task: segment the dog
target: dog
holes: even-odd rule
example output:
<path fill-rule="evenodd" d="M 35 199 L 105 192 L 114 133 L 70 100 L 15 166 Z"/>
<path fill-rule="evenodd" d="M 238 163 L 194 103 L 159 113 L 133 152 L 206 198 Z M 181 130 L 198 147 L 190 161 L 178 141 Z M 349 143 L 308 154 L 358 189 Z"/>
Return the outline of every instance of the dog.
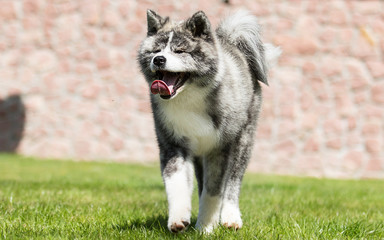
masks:
<path fill-rule="evenodd" d="M 199 199 L 199 211 L 196 226 L 198 230 L 209 233 L 220 223 L 229 228 L 240 229 L 243 224 L 239 207 L 239 197 L 242 179 L 251 155 L 257 121 L 262 101 L 261 87 L 260 82 L 268 85 L 267 76 L 269 64 L 277 59 L 281 51 L 271 44 L 263 44 L 260 39 L 260 29 L 255 16 L 243 11 L 237 13 L 227 18 L 214 31 L 204 11 L 199 11 L 185 21 L 175 22 L 166 17 L 162 17 L 152 10 L 147 10 L 147 36 L 141 44 L 138 54 L 138 62 L 151 92 L 150 98 L 160 155 L 161 171 L 167 196 L 169 212 L 168 229 L 172 232 L 182 232 L 189 226 L 191 214 L 191 202 L 194 174 L 197 180 Z"/>

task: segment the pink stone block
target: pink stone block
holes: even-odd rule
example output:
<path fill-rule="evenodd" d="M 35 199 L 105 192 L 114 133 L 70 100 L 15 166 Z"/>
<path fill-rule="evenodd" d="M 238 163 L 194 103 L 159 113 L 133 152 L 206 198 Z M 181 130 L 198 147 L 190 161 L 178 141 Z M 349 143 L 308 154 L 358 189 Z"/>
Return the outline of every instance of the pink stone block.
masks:
<path fill-rule="evenodd" d="M 126 34 L 119 33 L 115 33 L 113 37 L 113 45 L 116 46 L 124 46 L 127 42 L 128 41 L 127 36 Z"/>
<path fill-rule="evenodd" d="M 138 111 L 144 113 L 152 113 L 152 111 L 151 106 L 149 101 L 145 100 L 145 101 L 140 100 L 137 102 L 137 106 L 136 106 Z"/>
<path fill-rule="evenodd" d="M 382 2 L 380 1 L 352 1 L 351 3 L 353 11 L 353 12 L 358 13 L 364 15 L 380 14 L 382 7 Z"/>
<path fill-rule="evenodd" d="M 329 77 L 337 76 L 341 74 L 343 69 L 343 66 L 340 60 L 341 59 L 329 58 L 325 58 L 323 63 L 320 67 L 320 70 L 326 79 L 331 78 Z"/>
<path fill-rule="evenodd" d="M 82 4 L 81 9 L 82 14 L 84 22 L 91 25 L 96 25 L 100 23 L 101 19 L 100 20 L 101 11 L 97 3 L 95 5 L 93 1 L 87 1 Z"/>
<path fill-rule="evenodd" d="M 297 150 L 296 145 L 294 141 L 287 139 L 289 140 L 286 140 L 282 141 L 277 144 L 276 143 L 275 149 L 280 155 L 280 157 L 291 157 L 295 154 Z"/>
<path fill-rule="evenodd" d="M 105 11 L 102 24 L 106 27 L 116 27 L 123 21 L 118 17 L 120 16 L 113 11 L 109 10 L 108 10 L 106 11 Z"/>
<path fill-rule="evenodd" d="M 44 72 L 56 69 L 57 65 L 57 59 L 54 53 L 50 51 L 46 50 L 38 50 L 26 57 L 27 65 L 33 69 L 38 72 Z"/>
<path fill-rule="evenodd" d="M 361 92 L 357 92 L 353 95 L 354 97 L 354 103 L 358 105 L 358 106 L 364 104 L 368 102 L 370 97 L 366 91 L 359 91 Z"/>
<path fill-rule="evenodd" d="M 354 116 L 357 112 L 356 107 L 351 98 L 347 93 L 348 91 L 344 92 L 346 93 L 342 93 L 336 96 L 334 100 L 335 106 L 339 111 L 339 115 L 342 117 Z"/>
<path fill-rule="evenodd" d="M 120 3 L 118 7 L 118 10 L 122 18 L 132 17 L 134 16 L 130 16 L 130 14 L 135 8 L 137 3 L 132 1 L 124 1 Z"/>
<path fill-rule="evenodd" d="M 365 158 L 365 156 L 363 152 L 359 151 L 351 151 L 344 156 L 343 161 L 343 167 L 347 172 L 351 173 L 355 173 L 359 170 L 360 170 Z"/>
<path fill-rule="evenodd" d="M 300 99 L 300 102 L 302 110 L 305 111 L 312 109 L 316 106 L 317 102 L 316 101 L 315 95 L 310 91 L 302 91 Z"/>
<path fill-rule="evenodd" d="M 350 79 L 351 87 L 352 89 L 356 91 L 359 90 L 363 90 L 369 87 L 370 83 L 368 79 L 369 78 L 360 77 L 362 78 L 352 78 Z"/>
<path fill-rule="evenodd" d="M 384 77 L 384 63 L 381 61 L 369 61 L 367 64 L 368 67 L 373 77 L 377 78 L 381 78 Z"/>
<path fill-rule="evenodd" d="M 384 104 L 384 82 L 380 82 L 373 85 L 371 91 L 372 99 L 375 103 L 380 104 Z"/>
<path fill-rule="evenodd" d="M 313 94 L 322 100 L 327 100 L 329 97 L 329 93 L 327 90 L 326 84 L 325 83 L 325 79 L 322 79 L 318 77 L 316 77 L 308 79 L 308 84 L 312 89 Z"/>
<path fill-rule="evenodd" d="M 257 137 L 259 137 L 263 139 L 270 138 L 272 135 L 272 129 L 270 125 L 264 124 L 259 124 L 259 126 L 257 130 Z"/>
<path fill-rule="evenodd" d="M 140 33 L 144 33 L 144 31 L 146 31 L 144 27 L 143 29 L 142 21 L 141 21 L 137 19 L 130 19 L 127 23 L 125 27 L 125 30 L 130 33 L 134 33 L 138 34 Z M 134 35 L 129 34 L 127 37 L 128 38 L 130 38 L 134 36 Z M 145 34 L 141 34 L 144 36 L 145 36 Z"/>
<path fill-rule="evenodd" d="M 361 31 L 363 30 L 360 30 L 360 34 L 356 41 L 354 41 L 354 44 L 350 46 L 350 51 L 354 57 L 365 59 L 375 58 L 379 55 L 378 54 L 371 42 L 370 37 L 366 37 Z M 355 47 L 355 46 L 359 46 L 360 47 Z"/>
<path fill-rule="evenodd" d="M 274 41 L 277 45 L 281 46 L 281 47 L 286 54 L 290 54 L 309 55 L 314 54 L 318 49 L 318 45 L 314 37 L 312 36 L 308 36 L 294 37 L 287 35 L 281 35 L 279 36 L 275 36 Z"/>
<path fill-rule="evenodd" d="M 308 75 L 312 75 L 316 72 L 317 68 L 317 66 L 314 62 L 310 61 L 308 61 L 303 64 L 302 69 L 305 75 L 306 73 L 307 77 Z"/>
<path fill-rule="evenodd" d="M 384 147 L 382 145 L 382 141 L 379 141 L 382 139 L 374 138 L 370 138 L 365 141 L 365 147 L 367 151 L 368 152 L 372 154 L 380 154 L 378 153 L 383 152 Z"/>
<path fill-rule="evenodd" d="M 305 155 L 298 157 L 297 164 L 297 168 L 298 172 L 308 175 L 319 177 L 323 176 L 323 165 L 322 160 L 320 156 L 310 155 Z"/>
<path fill-rule="evenodd" d="M 84 161 L 90 161 L 92 156 L 92 143 L 86 140 L 77 140 L 73 142 L 72 143 L 72 147 L 74 150 L 74 154 L 78 157 L 75 157 L 79 160 Z M 95 158 L 92 159 L 95 160 Z"/>
<path fill-rule="evenodd" d="M 23 8 L 24 14 L 28 15 L 33 14 L 34 14 L 38 13 L 41 8 L 42 8 L 43 2 L 39 0 L 25 0 L 27 1 L 23 1 Z"/>
<path fill-rule="evenodd" d="M 288 136 L 295 133 L 297 130 L 297 125 L 295 121 L 289 120 L 282 120 L 279 125 L 278 128 L 278 136 L 282 137 L 284 136 Z"/>
<path fill-rule="evenodd" d="M 349 131 L 356 129 L 357 125 L 357 118 L 354 116 L 349 116 L 348 119 L 348 130 L 351 130 Z"/>
<path fill-rule="evenodd" d="M 319 121 L 319 118 L 318 113 L 317 115 L 315 111 L 311 111 L 303 114 L 302 119 L 302 129 L 305 130 L 311 130 L 315 129 L 318 125 Z"/>
<path fill-rule="evenodd" d="M 15 4 L 17 4 L 13 1 L 3 1 L 1 2 L 0 13 L 0 19 L 7 20 L 7 21 L 11 20 L 16 19 L 17 15 L 16 14 Z"/>
<path fill-rule="evenodd" d="M 250 7 L 250 11 L 257 16 L 263 16 L 267 15 L 271 13 L 270 9 L 265 5 L 261 3 L 255 2 L 248 7 Z"/>
<path fill-rule="evenodd" d="M 107 69 L 111 67 L 111 63 L 109 59 L 105 57 L 104 58 L 100 58 L 96 61 L 97 67 L 100 71 L 101 70 Z"/>
<path fill-rule="evenodd" d="M 323 127 L 325 132 L 327 136 L 331 135 L 335 135 L 339 136 L 343 134 L 345 127 L 346 126 L 342 120 L 337 118 L 331 118 L 324 121 L 324 125 Z"/>
<path fill-rule="evenodd" d="M 335 25 L 346 25 L 348 21 L 348 19 L 347 12 L 343 9 L 333 9 L 329 12 L 327 12 L 324 16 L 326 20 L 327 23 Z"/>
<path fill-rule="evenodd" d="M 362 128 L 362 132 L 363 136 L 380 136 L 381 131 L 382 127 L 382 123 L 379 122 L 381 121 L 371 121 L 364 123 L 364 124 Z"/>
<path fill-rule="evenodd" d="M 383 159 L 378 156 L 373 156 L 375 157 L 370 158 L 366 167 L 366 170 L 370 171 L 381 172 L 384 168 Z"/>
<path fill-rule="evenodd" d="M 95 30 L 91 29 L 84 29 L 83 32 L 83 36 L 87 42 L 87 43 L 92 45 L 96 44 L 97 32 Z"/>
<path fill-rule="evenodd" d="M 368 121 L 381 122 L 384 117 L 384 112 L 382 106 L 378 105 L 376 106 L 371 104 L 366 106 L 362 109 L 362 113 L 363 115 Z"/>
<path fill-rule="evenodd" d="M 112 140 L 112 146 L 115 151 L 119 151 L 124 150 L 124 141 L 120 139 L 116 139 Z"/>
<path fill-rule="evenodd" d="M 346 144 L 349 149 L 359 149 L 364 148 L 364 139 L 361 135 L 360 133 L 352 132 L 351 132 L 346 140 Z"/>
<path fill-rule="evenodd" d="M 304 143 L 303 151 L 306 152 L 310 152 L 317 153 L 320 149 L 320 141 L 318 137 L 314 136 L 312 136 L 305 142 Z"/>
<path fill-rule="evenodd" d="M 3 66 L 8 67 L 15 68 L 20 64 L 22 63 L 22 56 L 20 52 L 16 50 L 12 50 L 10 51 L 6 51 L 8 52 L 1 56 L 0 59 L 2 58 L 2 62 Z"/>
<path fill-rule="evenodd" d="M 330 149 L 340 150 L 343 146 L 343 142 L 342 139 L 338 138 L 335 138 L 331 139 L 326 142 L 326 146 Z"/>
<path fill-rule="evenodd" d="M 87 86 L 82 92 L 82 96 L 89 99 L 95 99 L 99 94 L 101 90 L 101 88 L 100 86 L 96 84 L 94 84 Z"/>
<path fill-rule="evenodd" d="M 283 119 L 293 120 L 295 119 L 297 114 L 296 113 L 296 109 L 293 103 L 292 104 L 288 104 L 280 107 L 280 117 L 285 118 Z"/>
<path fill-rule="evenodd" d="M 324 27 L 324 28 L 320 30 L 319 35 L 319 39 L 322 41 L 323 45 L 327 46 L 328 47 L 334 45 L 337 41 L 337 33 L 338 31 L 334 28 L 328 27 Z"/>

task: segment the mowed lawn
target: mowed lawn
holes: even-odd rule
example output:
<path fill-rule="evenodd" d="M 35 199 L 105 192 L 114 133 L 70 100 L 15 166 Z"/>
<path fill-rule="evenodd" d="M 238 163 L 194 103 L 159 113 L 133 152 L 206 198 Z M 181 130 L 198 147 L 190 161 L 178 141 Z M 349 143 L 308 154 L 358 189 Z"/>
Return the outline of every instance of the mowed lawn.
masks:
<path fill-rule="evenodd" d="M 244 227 L 236 232 L 219 226 L 212 235 L 205 235 L 198 232 L 191 226 L 184 234 L 170 234 L 166 228 L 167 210 L 166 198 L 158 166 L 143 166 L 126 164 L 40 160 L 11 155 L 0 155 L 0 239 L 172 239 L 176 238 L 187 239 L 384 239 L 384 180 L 334 180 L 247 174 L 244 180 L 241 197 L 241 207 L 243 215 Z M 196 190 L 194 194 L 192 225 L 196 222 L 198 203 Z"/>

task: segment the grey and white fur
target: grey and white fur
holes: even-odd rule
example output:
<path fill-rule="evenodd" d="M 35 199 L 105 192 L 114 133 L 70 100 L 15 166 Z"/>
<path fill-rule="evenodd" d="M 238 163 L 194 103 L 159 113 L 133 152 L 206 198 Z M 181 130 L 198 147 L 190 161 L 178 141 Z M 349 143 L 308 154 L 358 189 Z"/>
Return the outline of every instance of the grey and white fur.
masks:
<path fill-rule="evenodd" d="M 184 231 L 190 223 L 191 211 L 191 198 L 193 190 L 193 174 L 197 178 L 199 198 L 199 212 L 195 228 L 208 233 L 219 224 L 236 229 L 241 228 L 243 224 L 239 207 L 239 197 L 242 179 L 251 155 L 251 151 L 254 141 L 254 136 L 262 99 L 260 82 L 267 84 L 267 75 L 269 64 L 277 59 L 281 51 L 270 44 L 263 44 L 260 39 L 260 31 L 256 17 L 246 12 L 242 11 L 226 19 L 214 31 L 204 12 L 200 11 L 185 21 L 173 22 L 167 17 L 162 17 L 149 9 L 147 13 L 148 30 L 146 39 L 142 42 L 138 56 L 140 67 L 150 87 L 154 89 L 151 95 L 151 101 L 157 138 L 160 151 L 161 171 L 166 190 L 169 210 L 168 229 L 173 232 Z M 154 81 L 159 79 L 159 85 L 155 85 Z"/>

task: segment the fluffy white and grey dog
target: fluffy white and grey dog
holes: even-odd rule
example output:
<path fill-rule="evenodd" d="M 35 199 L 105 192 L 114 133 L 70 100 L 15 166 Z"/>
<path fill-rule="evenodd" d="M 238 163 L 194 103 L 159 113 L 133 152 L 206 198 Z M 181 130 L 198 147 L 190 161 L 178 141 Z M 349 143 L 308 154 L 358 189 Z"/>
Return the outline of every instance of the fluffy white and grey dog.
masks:
<path fill-rule="evenodd" d="M 162 17 L 148 9 L 147 16 L 148 27 L 147 36 L 139 49 L 138 60 L 142 71 L 151 89 L 151 101 L 158 143 L 160 150 L 161 171 L 166 190 L 169 208 L 168 229 L 173 232 L 183 231 L 190 224 L 191 210 L 191 199 L 193 188 L 193 174 L 197 178 L 199 198 L 199 211 L 196 227 L 205 232 L 209 232 L 220 223 L 230 228 L 240 229 L 243 225 L 239 208 L 239 195 L 243 176 L 250 158 L 257 120 L 262 100 L 260 82 L 267 84 L 267 72 L 270 60 L 276 59 L 280 53 L 280 49 L 261 42 L 259 34 L 259 26 L 255 17 L 245 12 L 240 12 L 224 20 L 214 31 L 205 13 L 201 11 L 196 13 L 186 21 L 174 22 L 167 17 Z"/>

